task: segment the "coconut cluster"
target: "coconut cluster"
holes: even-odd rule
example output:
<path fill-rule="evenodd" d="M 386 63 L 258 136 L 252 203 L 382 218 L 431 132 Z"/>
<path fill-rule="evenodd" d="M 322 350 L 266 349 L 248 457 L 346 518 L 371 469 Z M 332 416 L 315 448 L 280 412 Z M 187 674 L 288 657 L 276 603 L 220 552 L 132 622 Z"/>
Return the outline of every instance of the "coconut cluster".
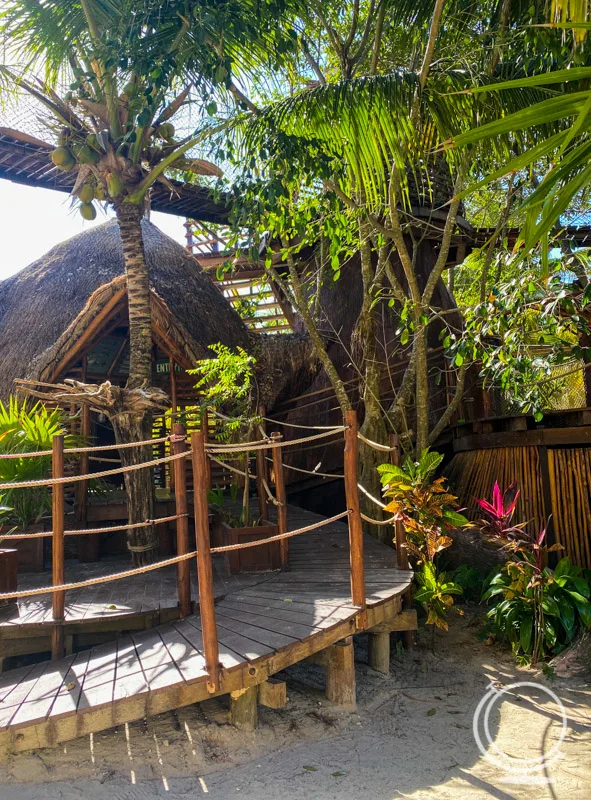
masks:
<path fill-rule="evenodd" d="M 96 169 L 105 153 L 99 137 L 96 133 L 90 133 L 84 138 L 73 139 L 72 131 L 65 128 L 59 138 L 58 147 L 51 152 L 51 159 L 56 167 L 67 172 L 77 169 L 84 180 L 77 181 L 74 193 L 80 202 L 79 210 L 85 220 L 94 220 L 96 216 L 95 200 L 103 202 L 106 198 L 105 189 L 110 199 L 115 199 L 123 193 L 125 187 L 121 176 L 117 170 L 106 171 L 103 180 L 100 172 Z M 171 122 L 162 122 L 154 132 L 157 137 L 170 146 L 174 145 L 175 128 Z M 157 162 L 162 156 L 162 149 L 158 147 L 150 147 L 144 153 L 147 160 Z M 124 168 L 126 160 L 120 152 L 118 159 Z M 81 167 L 85 168 L 83 173 Z"/>

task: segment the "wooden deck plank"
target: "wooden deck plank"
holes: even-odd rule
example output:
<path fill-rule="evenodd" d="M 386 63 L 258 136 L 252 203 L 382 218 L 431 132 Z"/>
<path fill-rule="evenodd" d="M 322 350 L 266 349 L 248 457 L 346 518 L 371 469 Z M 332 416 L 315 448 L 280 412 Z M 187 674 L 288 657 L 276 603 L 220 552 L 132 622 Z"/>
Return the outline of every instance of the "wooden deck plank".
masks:
<path fill-rule="evenodd" d="M 117 662 L 113 693 L 113 701 L 133 696 L 149 690 L 149 686 L 142 668 L 133 639 L 128 635 L 120 639 L 117 644 Z"/>
<path fill-rule="evenodd" d="M 254 641 L 270 647 L 273 649 L 280 649 L 296 642 L 298 638 L 268 630 L 249 624 L 237 622 L 224 614 L 216 613 L 216 620 L 219 626 L 233 632 L 244 636 Z"/>
<path fill-rule="evenodd" d="M 91 655 L 91 651 L 86 651 L 79 654 L 75 661 L 70 667 L 67 673 L 63 684 L 55 699 L 55 701 L 48 713 L 52 720 L 57 719 L 65 715 L 75 713 L 78 707 L 82 691 L 83 684 L 86 672 Z"/>
<path fill-rule="evenodd" d="M 274 648 L 255 640 L 251 639 L 246 636 L 231 630 L 222 625 L 218 620 L 217 626 L 218 638 L 219 642 L 238 654 L 247 661 L 254 661 L 265 656 L 271 655 L 274 651 Z M 196 624 L 200 625 L 199 619 Z"/>
<path fill-rule="evenodd" d="M 196 625 L 191 623 L 191 617 L 184 620 L 172 623 L 173 627 L 199 652 L 203 652 L 203 640 L 201 631 Z M 221 641 L 219 641 L 219 656 L 220 662 L 225 669 L 230 669 L 246 663 L 244 658 Z"/>
<path fill-rule="evenodd" d="M 315 628 L 326 629 L 354 615 L 357 610 L 352 606 L 344 608 L 323 606 L 314 604 L 292 603 L 287 604 L 283 601 L 280 606 L 278 601 L 258 602 L 251 602 L 256 598 L 237 597 L 233 596 L 223 602 L 223 606 L 227 614 L 229 609 L 248 612 L 283 621 L 299 623 L 304 625 L 308 624 Z"/>
<path fill-rule="evenodd" d="M 205 660 L 202 650 L 201 652 L 182 638 L 179 638 L 178 631 L 171 625 L 158 627 L 158 632 L 162 640 L 177 668 L 185 681 L 189 681 L 207 676 L 207 671 L 205 667 Z"/>
<path fill-rule="evenodd" d="M 216 608 L 216 618 L 227 617 L 237 622 L 257 627 L 269 632 L 275 632 L 301 640 L 309 637 L 320 631 L 320 627 L 314 625 L 310 622 L 304 623 L 279 617 L 271 616 L 272 610 L 266 615 L 240 608 L 233 604 L 223 601 Z"/>
<path fill-rule="evenodd" d="M 42 676 L 48 666 L 48 661 L 37 665 L 24 677 L 16 684 L 11 692 L 7 694 L 0 705 L 0 727 L 7 727 L 17 712 L 21 704 L 25 702 L 28 696 Z"/>
<path fill-rule="evenodd" d="M 177 682 L 183 682 L 183 677 L 172 659 L 168 650 L 163 644 L 162 640 L 156 629 L 132 635 L 141 667 L 151 691 L 158 688 L 171 685 Z"/>
<path fill-rule="evenodd" d="M 42 679 L 38 680 L 27 696 L 25 701 L 21 704 L 10 722 L 11 727 L 25 724 L 34 720 L 43 719 L 49 712 L 64 683 L 67 674 L 77 656 L 73 655 L 65 659 L 50 664 L 43 674 Z"/>

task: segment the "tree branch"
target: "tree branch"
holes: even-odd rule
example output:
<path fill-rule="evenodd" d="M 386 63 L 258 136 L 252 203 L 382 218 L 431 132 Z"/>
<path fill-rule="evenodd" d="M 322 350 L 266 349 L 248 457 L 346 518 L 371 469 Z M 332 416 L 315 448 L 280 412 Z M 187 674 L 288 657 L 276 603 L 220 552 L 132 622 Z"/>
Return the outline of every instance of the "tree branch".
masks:
<path fill-rule="evenodd" d="M 453 415 L 457 409 L 462 399 L 464 390 L 466 373 L 466 366 L 465 363 L 459 369 L 455 392 L 452 401 L 447 408 L 429 435 L 429 445 L 433 444 L 451 420 Z"/>

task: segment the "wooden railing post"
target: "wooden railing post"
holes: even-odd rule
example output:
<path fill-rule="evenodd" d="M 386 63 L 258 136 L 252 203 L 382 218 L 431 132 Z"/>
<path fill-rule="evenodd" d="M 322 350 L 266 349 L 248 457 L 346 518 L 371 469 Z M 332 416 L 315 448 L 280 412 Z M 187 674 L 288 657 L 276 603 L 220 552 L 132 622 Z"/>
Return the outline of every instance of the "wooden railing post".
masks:
<path fill-rule="evenodd" d="M 220 680 L 219 675 L 219 652 L 215 614 L 212 564 L 211 559 L 207 494 L 208 487 L 207 464 L 207 456 L 205 448 L 205 436 L 203 429 L 192 433 L 191 438 L 193 476 L 194 484 L 194 511 L 197 549 L 197 562 L 200 614 L 209 692 L 219 691 Z"/>
<path fill-rule="evenodd" d="M 200 418 L 200 429 L 203 434 L 203 439 L 204 447 L 206 446 L 209 440 L 209 412 L 207 407 L 202 407 Z M 206 486 L 207 490 L 211 489 L 211 464 L 206 455 L 205 461 L 206 473 Z"/>
<path fill-rule="evenodd" d="M 267 475 L 266 460 L 266 450 L 260 449 L 256 451 L 256 484 L 259 507 L 259 514 L 262 519 L 268 519 L 268 502 L 264 484 Z M 265 409 L 261 407 L 257 411 L 262 418 L 265 413 Z M 264 431 L 264 420 L 261 427 Z"/>
<path fill-rule="evenodd" d="M 183 555 L 189 552 L 189 529 L 186 475 L 186 458 L 174 460 L 173 466 L 175 501 L 177 518 L 176 525 L 177 555 Z M 192 613 L 191 593 L 190 562 L 186 560 L 177 564 L 177 574 L 179 609 L 180 617 L 186 617 Z M 186 430 L 184 425 L 176 422 L 172 427 L 173 438 L 172 443 L 172 450 L 174 454 L 179 454 L 187 451 L 186 436 Z"/>
<path fill-rule="evenodd" d="M 405 546 L 406 540 L 406 535 L 403 524 L 397 520 L 394 524 L 396 551 L 398 568 L 404 570 L 409 570 L 411 569 L 408 557 L 408 553 Z M 401 463 L 399 437 L 392 433 L 389 437 L 389 443 L 391 448 L 390 457 L 391 464 L 399 467 Z M 402 602 L 402 607 L 404 611 L 412 608 L 412 590 L 410 587 L 404 594 Z M 403 633 L 403 643 L 406 648 L 412 647 L 413 643 L 413 632 L 406 629 Z"/>
<path fill-rule="evenodd" d="M 64 555 L 64 483 L 52 485 L 52 582 L 54 586 L 65 583 Z M 53 622 L 51 647 L 52 659 L 58 659 L 64 657 L 64 629 L 65 591 L 53 591 L 52 600 Z M 52 441 L 52 478 L 64 478 L 64 434 L 55 435 Z"/>
<path fill-rule="evenodd" d="M 282 456 L 282 446 L 272 447 L 273 473 L 276 499 L 278 503 L 277 510 L 277 526 L 279 534 L 287 533 L 288 527 L 287 503 Z M 289 569 L 289 539 L 280 540 L 280 549 L 281 569 L 285 570 Z M 273 433 L 271 437 L 274 443 L 281 441 L 282 437 L 281 433 Z M 260 452 L 266 452 L 262 450 Z"/>
<path fill-rule="evenodd" d="M 350 512 L 348 518 L 350 551 L 351 588 L 353 604 L 365 609 L 366 605 L 363 548 L 363 536 L 358 487 L 358 425 L 356 411 L 346 411 L 345 418 L 345 423 L 347 427 L 344 433 L 345 442 L 344 457 L 344 479 L 347 507 Z"/>

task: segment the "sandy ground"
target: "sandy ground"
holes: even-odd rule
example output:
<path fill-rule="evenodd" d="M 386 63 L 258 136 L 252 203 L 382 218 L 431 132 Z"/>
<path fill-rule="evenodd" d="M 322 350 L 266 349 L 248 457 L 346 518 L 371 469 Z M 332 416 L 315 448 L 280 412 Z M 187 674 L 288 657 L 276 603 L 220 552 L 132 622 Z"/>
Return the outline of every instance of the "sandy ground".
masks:
<path fill-rule="evenodd" d="M 219 699 L 73 742 L 62 748 L 9 756 L 0 766 L 0 800 L 139 800 L 153 798 L 207 797 L 216 800 L 238 797 L 255 800 L 390 800 L 401 797 L 434 800 L 550 798 L 591 798 L 591 686 L 561 680 L 547 681 L 530 671 L 516 668 L 508 654 L 478 641 L 476 620 L 470 612 L 464 617 L 454 617 L 449 635 L 440 634 L 434 656 L 419 639 L 419 646 L 409 654 L 393 653 L 390 677 L 376 674 L 366 666 L 366 641 L 361 636 L 356 647 L 358 692 L 357 713 L 344 713 L 327 703 L 322 693 L 322 668 L 303 664 L 287 671 L 289 707 L 278 711 L 261 709 L 259 730 L 252 734 L 239 733 L 227 723 L 227 707 Z M 516 681 L 539 681 L 557 694 L 564 705 L 569 720 L 555 760 L 539 776 L 541 782 L 533 783 L 502 767 L 508 761 L 521 767 L 523 758 L 537 758 L 542 751 L 548 753 L 557 743 L 562 729 L 559 705 L 539 688 L 521 689 L 493 698 L 488 725 L 502 765 L 490 763 L 478 750 L 472 730 L 474 712 L 492 681 L 497 691 Z"/>

